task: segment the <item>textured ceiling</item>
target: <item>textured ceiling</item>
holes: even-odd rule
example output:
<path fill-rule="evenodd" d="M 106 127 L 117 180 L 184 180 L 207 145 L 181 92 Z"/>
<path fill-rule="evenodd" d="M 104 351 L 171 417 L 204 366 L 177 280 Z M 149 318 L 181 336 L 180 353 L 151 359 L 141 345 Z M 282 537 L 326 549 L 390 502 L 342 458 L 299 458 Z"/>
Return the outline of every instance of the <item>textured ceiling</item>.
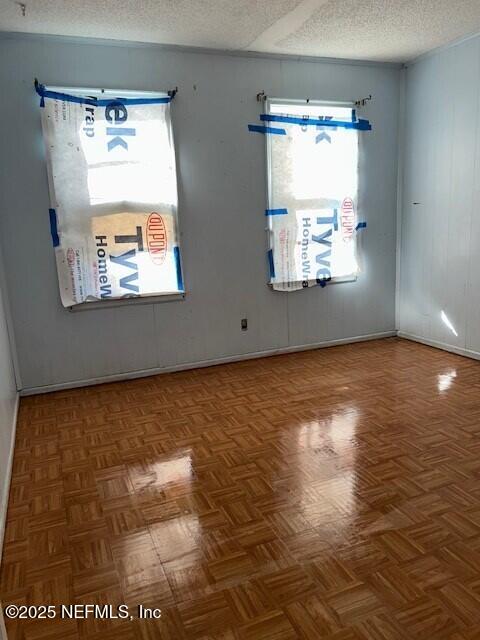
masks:
<path fill-rule="evenodd" d="M 333 0 L 25 0 L 25 16 L 20 1 L 0 0 L 0 30 L 72 36 L 81 36 L 235 50 L 246 50 L 273 53 L 402 62 L 468 34 L 480 31 L 480 0 Z"/>

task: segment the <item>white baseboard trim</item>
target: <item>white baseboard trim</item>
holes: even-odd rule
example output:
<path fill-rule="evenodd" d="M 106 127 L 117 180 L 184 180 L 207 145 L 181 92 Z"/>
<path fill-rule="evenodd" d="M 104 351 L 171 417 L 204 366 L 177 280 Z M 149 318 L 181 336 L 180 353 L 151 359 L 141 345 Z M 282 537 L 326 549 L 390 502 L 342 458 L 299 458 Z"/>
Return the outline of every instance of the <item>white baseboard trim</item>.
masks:
<path fill-rule="evenodd" d="M 398 337 L 421 343 L 426 345 L 453 353 L 462 356 L 474 359 L 480 360 L 480 352 L 459 347 L 456 346 L 422 337 L 402 331 L 397 332 Z"/>
<path fill-rule="evenodd" d="M 3 550 L 3 544 L 5 532 L 10 488 L 13 467 L 14 451 L 19 403 L 20 396 L 17 392 L 14 409 L 12 431 L 9 454 L 7 465 L 6 483 L 3 489 L 2 501 L 0 505 L 0 565 L 2 560 Z"/>
<path fill-rule="evenodd" d="M 163 367 L 157 367 L 144 370 L 140 370 L 99 377 L 35 387 L 28 387 L 21 390 L 20 395 L 25 396 L 52 392 L 105 383 L 121 381 L 167 373 L 231 363 L 247 360 L 284 354 L 329 347 L 346 344 L 392 337 L 398 335 L 396 330 L 388 331 L 314 343 L 267 350 L 218 358 Z"/>

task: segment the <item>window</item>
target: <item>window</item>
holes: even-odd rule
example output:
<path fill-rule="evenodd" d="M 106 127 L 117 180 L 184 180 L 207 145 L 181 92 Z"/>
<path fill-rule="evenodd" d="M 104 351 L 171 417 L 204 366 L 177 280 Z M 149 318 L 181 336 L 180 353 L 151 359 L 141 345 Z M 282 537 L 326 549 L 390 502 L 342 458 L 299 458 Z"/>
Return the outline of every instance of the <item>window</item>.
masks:
<path fill-rule="evenodd" d="M 37 84 L 37 90 L 41 97 L 42 124 L 46 146 L 51 206 L 50 215 L 52 238 L 55 249 L 61 299 L 65 307 L 96 301 L 147 296 L 180 295 L 184 291 L 180 259 L 175 156 L 170 115 L 170 98 L 169 94 L 47 88 Z"/>
<path fill-rule="evenodd" d="M 358 176 L 358 131 L 371 128 L 367 120 L 358 120 L 352 105 L 266 99 L 266 112 L 261 117 L 270 128 L 267 137 L 268 199 L 270 282 L 274 290 L 289 291 L 334 282 L 355 280 L 358 270 L 356 251 L 356 219 Z"/>

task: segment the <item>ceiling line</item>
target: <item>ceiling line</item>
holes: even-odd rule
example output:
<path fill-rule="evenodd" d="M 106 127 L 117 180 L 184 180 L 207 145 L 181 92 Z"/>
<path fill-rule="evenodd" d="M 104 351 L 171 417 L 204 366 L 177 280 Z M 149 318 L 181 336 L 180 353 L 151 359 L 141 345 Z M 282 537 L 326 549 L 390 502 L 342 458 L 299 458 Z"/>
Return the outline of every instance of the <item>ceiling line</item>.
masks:
<path fill-rule="evenodd" d="M 53 34 L 31 33 L 0 30 L 0 41 L 14 40 L 51 41 L 68 44 L 76 44 L 88 46 L 109 46 L 137 48 L 150 48 L 180 53 L 190 54 L 227 56 L 279 60 L 290 62 L 302 62 L 379 67 L 402 68 L 403 62 L 381 61 L 377 60 L 340 58 L 289 54 L 264 52 L 238 49 L 230 50 L 180 45 L 133 41 L 75 36 L 65 36 Z"/>
<path fill-rule="evenodd" d="M 243 49 L 254 50 L 262 50 L 280 42 L 286 37 L 294 33 L 304 25 L 316 10 L 317 10 L 323 5 L 328 4 L 329 0 L 302 0 L 294 9 L 280 18 L 258 36 L 248 45 Z"/>

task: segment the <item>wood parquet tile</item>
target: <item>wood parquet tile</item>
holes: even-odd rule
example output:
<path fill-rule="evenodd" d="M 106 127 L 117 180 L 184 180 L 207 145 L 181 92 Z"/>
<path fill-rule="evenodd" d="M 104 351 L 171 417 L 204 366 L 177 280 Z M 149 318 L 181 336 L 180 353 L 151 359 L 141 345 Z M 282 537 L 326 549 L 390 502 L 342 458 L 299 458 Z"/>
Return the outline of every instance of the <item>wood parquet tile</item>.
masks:
<path fill-rule="evenodd" d="M 399 339 L 386 339 L 21 399 L 0 584 L 2 605 L 128 604 L 134 620 L 71 619 L 6 621 L 10 640 L 415 640 L 480 640 L 480 363 Z M 138 604 L 163 610 L 160 619 L 137 619 Z"/>

